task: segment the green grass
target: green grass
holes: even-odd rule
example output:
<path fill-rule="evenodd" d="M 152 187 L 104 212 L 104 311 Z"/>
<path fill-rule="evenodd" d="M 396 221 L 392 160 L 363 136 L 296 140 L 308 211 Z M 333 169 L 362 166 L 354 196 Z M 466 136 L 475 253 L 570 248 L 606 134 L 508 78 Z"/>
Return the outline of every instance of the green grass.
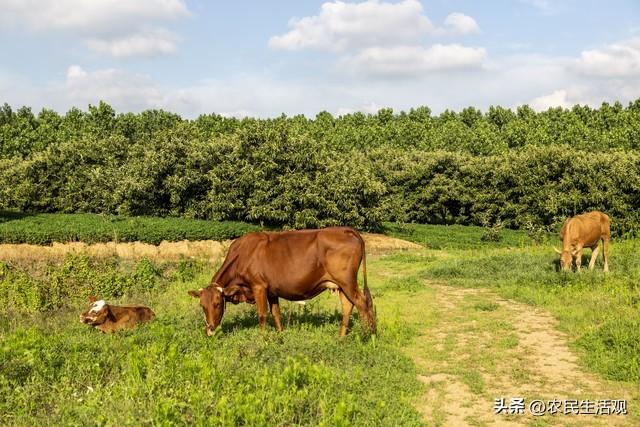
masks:
<path fill-rule="evenodd" d="M 622 396 L 626 389 L 630 407 L 629 426 L 639 422 L 637 400 L 640 395 L 640 288 L 639 284 L 638 239 L 612 242 L 610 257 L 611 274 L 603 274 L 601 257 L 594 272 L 562 273 L 557 271 L 557 256 L 550 245 L 534 245 L 514 248 L 486 247 L 475 249 L 424 250 L 419 252 L 391 254 L 376 261 L 369 269 L 375 277 L 374 295 L 388 304 L 394 303 L 406 323 L 414 325 L 416 335 L 406 350 L 416 362 L 419 374 L 426 377 L 445 374 L 449 385 L 457 382 L 469 393 L 458 398 L 486 407 L 497 395 L 504 394 L 503 381 L 518 389 L 530 389 L 525 398 L 532 399 L 539 394 L 552 399 L 558 392 L 557 387 L 536 371 L 536 361 L 520 344 L 521 334 L 516 328 L 518 306 L 503 308 L 496 295 L 538 307 L 552 314 L 558 322 L 558 328 L 567 334 L 569 347 L 579 356 L 579 371 L 596 373 L 612 382 L 602 382 L 602 388 L 585 392 L 576 384 L 570 396 L 581 396 L 586 399 L 601 399 L 603 395 Z M 456 396 L 431 393 L 431 400 L 426 401 L 429 425 L 447 425 L 448 416 L 438 411 Z M 432 289 L 444 284 L 452 290 L 444 293 L 464 295 L 459 302 L 452 297 L 447 304 L 433 295 Z M 463 236 L 463 241 L 450 241 L 451 246 L 465 247 L 468 236 Z M 470 295 L 465 293 L 466 288 L 481 288 Z M 556 419 L 544 418 L 552 425 L 563 422 Z M 490 424 L 493 418 L 487 417 L 478 425 Z M 419 291 L 413 284 L 423 281 L 423 290 Z M 569 390 L 573 384 L 564 384 Z"/>
<path fill-rule="evenodd" d="M 285 332 L 278 334 L 271 327 L 264 335 L 258 331 L 254 305 L 229 306 L 220 332 L 210 339 L 205 338 L 201 309 L 185 291 L 208 283 L 213 267 L 185 261 L 171 265 L 91 259 L 71 255 L 64 262 L 33 266 L 3 264 L 0 274 L 0 374 L 0 425 L 171 425 L 420 425 L 420 416 L 412 405 L 424 391 L 415 374 L 430 375 L 457 357 L 445 373 L 453 376 L 475 396 L 489 398 L 495 384 L 484 379 L 499 375 L 526 384 L 537 377 L 532 368 L 508 357 L 520 342 L 505 308 L 484 295 L 465 296 L 453 311 L 434 300 L 437 292 L 431 283 L 442 283 L 463 288 L 487 288 L 504 297 L 543 308 L 554 315 L 585 367 L 613 381 L 640 384 L 640 240 L 613 241 L 611 245 L 610 274 L 603 274 L 601 257 L 594 272 L 560 273 L 550 244 L 534 245 L 525 233 L 507 231 L 500 242 L 483 242 L 481 228 L 414 226 L 414 242 L 439 242 L 443 248 L 394 253 L 368 259 L 369 281 L 379 317 L 379 337 L 367 340 L 355 315 L 351 334 L 339 340 L 339 300 L 326 292 L 303 307 L 285 302 L 282 307 Z M 157 320 L 136 330 L 107 336 L 79 324 L 77 316 L 89 291 L 114 302 L 147 302 L 158 314 Z M 434 420 L 447 418 L 435 407 Z M 54 296 L 58 302 L 55 306 L 45 304 Z M 15 305 L 19 294 L 23 305 Z"/>
<path fill-rule="evenodd" d="M 158 278 L 149 292 L 108 299 L 113 302 L 145 302 L 158 314 L 155 320 L 132 331 L 107 336 L 79 323 L 78 314 L 83 307 L 79 301 L 71 300 L 61 308 L 41 314 L 0 316 L 0 425 L 161 425 L 182 424 L 209 425 L 420 425 L 420 418 L 411 403 L 421 389 L 413 363 L 399 348 L 413 335 L 413 330 L 391 314 L 379 324 L 380 338 L 369 339 L 355 318 L 351 332 L 344 340 L 338 337 L 340 316 L 338 298 L 326 293 L 302 307 L 285 301 L 282 306 L 285 331 L 279 334 L 271 327 L 265 334 L 258 331 L 254 305 L 229 305 L 220 332 L 210 339 L 205 336 L 201 310 L 196 301 L 187 295 L 187 290 L 205 285 L 213 272 L 206 270 L 187 281 L 173 275 Z M 90 265 L 97 277 L 109 268 L 91 261 Z M 120 267 L 130 269 L 129 275 L 135 275 L 136 265 Z M 72 258 L 70 262 L 82 265 L 83 259 Z M 170 268 L 158 266 L 161 275 Z M 77 272 L 68 274 L 72 283 Z"/>
<path fill-rule="evenodd" d="M 259 227 L 245 223 L 229 221 L 212 221 L 178 218 L 128 217 L 92 214 L 22 214 L 14 212 L 0 211 L 0 243 L 16 243 L 49 244 L 53 242 L 65 242 L 80 241 L 89 243 L 115 241 L 130 242 L 137 241 L 158 244 L 163 240 L 171 241 L 190 240 L 220 240 L 233 239 L 251 231 L 257 231 Z"/>
<path fill-rule="evenodd" d="M 465 287 L 490 287 L 504 297 L 547 309 L 558 319 L 560 328 L 570 335 L 573 346 L 584 351 L 586 363 L 595 371 L 610 379 L 628 381 L 640 381 L 640 263 L 637 256 L 639 240 L 613 242 L 610 252 L 610 274 L 602 273 L 602 258 L 597 262 L 595 272 L 588 271 L 565 273 L 558 272 L 557 257 L 550 246 L 528 247 L 512 249 L 474 250 L 462 250 L 450 251 L 436 262 L 426 264 L 420 274 L 422 278 Z M 586 259 L 589 251 L 585 251 L 583 265 L 588 263 Z"/>
<path fill-rule="evenodd" d="M 105 298 L 112 298 L 136 296 L 144 297 L 163 291 L 169 282 L 177 280 L 188 280 L 205 267 L 206 262 L 190 259 L 182 259 L 176 262 L 155 264 L 146 258 L 136 261 L 116 258 L 98 259 L 90 257 L 82 253 L 67 255 L 63 260 L 53 259 L 40 261 L 37 265 L 30 261 L 12 262 L 0 262 L 0 313 L 35 313 L 54 310 L 84 303 L 90 295 L 99 295 Z"/>
<path fill-rule="evenodd" d="M 130 242 L 136 241 L 157 244 L 164 240 L 169 241 L 192 240 L 218 240 L 233 239 L 251 231 L 259 231 L 260 227 L 242 222 L 226 221 L 213 221 L 179 218 L 132 217 L 92 214 L 76 214 L 42 213 L 32 214 L 9 211 L 0 211 L 0 243 L 16 243 L 49 244 L 53 242 L 68 242 L 81 241 L 87 243 L 115 241 Z M 462 249 L 486 247 L 520 247 L 532 244 L 533 240 L 526 232 L 506 229 L 498 231 L 499 241 L 486 241 L 482 238 L 487 232 L 487 228 L 471 226 L 452 225 L 448 226 L 413 224 L 385 223 L 383 233 L 417 243 L 433 249 Z"/>

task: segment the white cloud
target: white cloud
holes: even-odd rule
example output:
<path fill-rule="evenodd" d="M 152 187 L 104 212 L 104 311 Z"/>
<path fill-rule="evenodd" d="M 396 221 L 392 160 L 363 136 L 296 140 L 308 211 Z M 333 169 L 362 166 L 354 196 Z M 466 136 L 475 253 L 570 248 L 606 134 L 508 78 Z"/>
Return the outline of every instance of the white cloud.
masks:
<path fill-rule="evenodd" d="M 486 53 L 484 48 L 465 47 L 458 44 L 437 44 L 427 47 L 423 45 L 423 37 L 428 34 L 435 36 L 452 36 L 481 32 L 474 18 L 458 12 L 449 14 L 440 28 L 434 27 L 428 17 L 424 15 L 422 4 L 416 0 L 403 0 L 397 3 L 369 0 L 358 3 L 346 3 L 338 0 L 322 4 L 320 14 L 289 21 L 290 31 L 280 36 L 270 38 L 269 47 L 290 50 L 315 49 L 345 53 L 339 62 L 339 69 L 363 75 L 394 77 L 415 77 L 425 73 L 444 70 L 479 67 L 483 63 Z"/>
<path fill-rule="evenodd" d="M 227 118 L 236 118 L 241 119 L 254 116 L 256 115 L 249 110 L 241 109 L 243 110 L 229 111 L 224 111 L 219 113 L 220 116 Z"/>
<path fill-rule="evenodd" d="M 346 3 L 339 0 L 322 4 L 319 15 L 289 20 L 290 31 L 280 36 L 274 36 L 269 41 L 269 46 L 278 49 L 295 50 L 307 48 L 335 51 L 341 51 L 346 49 L 400 43 L 415 42 L 424 34 L 433 30 L 433 26 L 428 18 L 424 15 L 421 3 L 416 0 L 404 0 L 397 3 L 391 3 L 369 0 L 359 3 Z"/>
<path fill-rule="evenodd" d="M 344 53 L 336 73 L 300 73 L 284 76 L 264 70 L 213 80 L 206 80 L 179 87 L 161 84 L 150 76 L 112 68 L 104 69 L 75 65 L 63 71 L 51 69 L 47 81 L 33 81 L 28 74 L 0 69 L 0 103 L 6 101 L 13 106 L 30 105 L 36 110 L 45 106 L 63 112 L 72 106 L 85 107 L 102 99 L 110 103 L 119 112 L 138 111 L 150 108 L 163 108 L 191 118 L 200 114 L 215 113 L 238 117 L 274 117 L 284 112 L 288 115 L 304 114 L 310 117 L 324 110 L 340 115 L 358 111 L 375 114 L 381 107 L 390 107 L 397 111 L 426 104 L 436 114 L 446 109 L 459 110 L 470 105 L 485 110 L 492 104 L 513 108 L 526 102 L 539 111 L 554 106 L 569 107 L 576 104 L 586 104 L 598 107 L 603 101 L 628 103 L 640 97 L 640 74 L 615 72 L 613 78 L 594 73 L 586 73 L 577 66 L 584 60 L 579 54 L 564 57 L 535 54 L 520 54 L 489 58 L 483 49 L 450 44 L 427 47 L 417 45 L 401 46 L 371 47 Z M 462 67 L 466 72 L 448 72 Z M 628 46 L 628 41 L 614 44 Z M 599 49 L 608 52 L 608 47 Z"/>
<path fill-rule="evenodd" d="M 425 73 L 447 70 L 477 68 L 481 67 L 486 56 L 484 48 L 476 48 L 466 47 L 456 44 L 445 45 L 437 44 L 427 48 L 419 46 L 403 46 L 387 48 L 376 47 L 363 49 L 360 53 L 353 57 L 346 59 L 343 63 L 348 70 L 361 74 L 394 77 L 418 76 Z"/>
<path fill-rule="evenodd" d="M 298 114 L 309 111 L 315 105 L 321 105 L 323 97 L 333 98 L 337 96 L 332 89 L 325 86 L 300 83 L 290 80 L 284 81 L 258 74 L 244 74 L 223 80 L 205 80 L 192 85 L 175 90 L 168 89 L 165 93 L 163 107 L 173 111 L 178 111 L 190 117 L 208 113 L 215 113 L 231 117 L 240 117 L 251 116 L 256 117 L 277 116 L 283 112 L 290 114 Z"/>
<path fill-rule="evenodd" d="M 98 33 L 110 32 L 114 29 L 118 30 L 147 21 L 171 20 L 189 15 L 189 13 L 184 0 L 87 0 L 0 0 L 0 13 L 5 24 L 18 21 L 26 23 L 33 30 L 41 31 L 60 30 L 93 34 Z"/>
<path fill-rule="evenodd" d="M 549 15 L 555 14 L 562 10 L 565 7 L 560 0 L 552 0 L 554 1 L 546 0 L 519 0 L 520 2 L 531 6 L 539 11 L 544 14 Z"/>
<path fill-rule="evenodd" d="M 567 96 L 568 95 L 566 90 L 557 90 L 550 94 L 538 97 L 532 100 L 529 104 L 534 110 L 539 111 L 544 111 L 548 109 L 554 107 L 570 108 L 573 104 L 568 101 Z"/>
<path fill-rule="evenodd" d="M 271 48 L 288 50 L 315 49 L 333 51 L 343 51 L 349 49 L 413 44 L 417 44 L 421 38 L 428 34 L 440 36 L 447 35 L 462 35 L 480 32 L 480 27 L 472 17 L 458 12 L 452 13 L 447 16 L 442 27 L 435 27 L 424 13 L 422 4 L 416 0 L 403 0 L 397 3 L 380 2 L 379 0 L 369 0 L 359 3 L 347 3 L 338 0 L 322 4 L 320 13 L 314 16 L 294 18 L 289 21 L 290 31 L 282 35 L 270 37 L 269 44 Z"/>
<path fill-rule="evenodd" d="M 0 0 L 0 25 L 9 29 L 23 26 L 37 33 L 60 32 L 77 36 L 93 52 L 114 56 L 149 56 L 174 53 L 176 49 L 177 36 L 165 29 L 158 27 L 158 23 L 176 20 L 190 15 L 184 0 L 93 0 L 89 1 L 77 0 Z"/>
<path fill-rule="evenodd" d="M 475 20 L 470 16 L 460 13 L 450 13 L 444 21 L 444 27 L 438 31 L 444 34 L 461 35 L 475 33 L 480 33 L 480 28 Z"/>
<path fill-rule="evenodd" d="M 104 69 L 92 71 L 88 71 L 77 65 L 73 65 L 68 68 L 65 83 L 65 95 L 72 105 L 79 105 L 96 104 L 102 100 L 110 104 L 119 110 L 132 111 L 138 111 L 150 108 L 156 108 L 161 107 L 164 101 L 161 90 L 149 76 L 131 73 L 116 69 Z"/>
<path fill-rule="evenodd" d="M 346 107 L 342 107 L 338 108 L 335 115 L 340 116 L 351 114 L 358 111 L 367 114 L 376 114 L 382 107 L 374 102 L 370 102 L 367 104 L 362 105 L 359 107 L 352 108 Z"/>
<path fill-rule="evenodd" d="M 176 53 L 176 43 L 178 38 L 175 34 L 165 30 L 157 29 L 158 30 L 148 31 L 117 38 L 105 39 L 88 39 L 86 42 L 87 47 L 92 51 L 101 54 L 117 57 L 144 56 L 153 56 L 171 54 Z"/>
<path fill-rule="evenodd" d="M 640 38 L 634 38 L 622 42 L 611 44 L 600 49 L 586 50 L 581 53 L 581 57 L 577 62 L 575 66 L 576 70 L 584 75 L 597 77 L 612 78 L 640 77 Z"/>

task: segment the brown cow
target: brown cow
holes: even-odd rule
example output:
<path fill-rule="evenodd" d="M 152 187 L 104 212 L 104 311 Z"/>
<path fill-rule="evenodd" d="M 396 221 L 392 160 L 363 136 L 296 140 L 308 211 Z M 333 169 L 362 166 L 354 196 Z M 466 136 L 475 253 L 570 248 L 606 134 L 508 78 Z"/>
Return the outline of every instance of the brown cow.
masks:
<path fill-rule="evenodd" d="M 275 326 L 278 331 L 282 330 L 279 305 L 279 297 L 295 302 L 312 298 L 327 289 L 339 290 L 343 315 L 339 336 L 346 335 L 350 316 L 354 305 L 369 328 L 375 333 L 376 325 L 372 298 L 367 284 L 365 246 L 362 238 L 357 231 L 347 227 L 334 227 L 317 230 L 249 233 L 238 239 L 231 245 L 224 263 L 212 279 L 208 287 L 189 291 L 190 295 L 199 299 L 204 312 L 207 336 L 211 336 L 220 323 L 225 309 L 225 301 L 256 303 L 260 328 L 265 330 L 269 307 L 273 317 Z M 363 266 L 364 294 L 358 289 L 357 274 L 361 261 Z"/>
<path fill-rule="evenodd" d="M 136 305 L 132 306 L 118 306 L 106 304 L 104 300 L 96 301 L 96 297 L 89 297 L 89 309 L 80 315 L 80 322 L 91 325 L 103 332 L 114 332 L 121 329 L 128 329 L 132 328 L 138 323 L 152 320 L 155 316 L 154 312 L 149 308 L 145 306 Z"/>
<path fill-rule="evenodd" d="M 599 249 L 599 241 L 602 240 L 603 244 L 604 271 L 608 273 L 608 248 L 610 236 L 610 218 L 605 214 L 598 211 L 594 211 L 572 217 L 565 222 L 560 232 L 560 237 L 563 243 L 563 251 L 554 248 L 560 255 L 560 264 L 563 271 L 568 271 L 572 268 L 573 257 L 576 257 L 576 267 L 579 272 L 581 264 L 582 249 L 586 247 L 592 249 L 591 259 L 589 265 L 589 269 L 593 270 Z"/>

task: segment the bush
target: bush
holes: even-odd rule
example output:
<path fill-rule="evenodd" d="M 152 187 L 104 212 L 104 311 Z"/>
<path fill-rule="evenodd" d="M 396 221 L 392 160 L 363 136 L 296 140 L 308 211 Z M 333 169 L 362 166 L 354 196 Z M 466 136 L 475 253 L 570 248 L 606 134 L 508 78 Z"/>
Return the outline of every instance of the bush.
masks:
<path fill-rule="evenodd" d="M 91 294 L 100 298 L 109 299 L 135 295 L 147 294 L 153 291 L 159 291 L 167 280 L 163 275 L 163 271 L 171 269 L 169 265 L 159 266 L 146 259 L 130 264 L 116 258 L 103 260 L 91 258 L 83 254 L 70 254 L 65 257 L 61 264 L 49 261 L 46 266 L 38 266 L 36 272 L 30 272 L 31 266 L 15 266 L 5 263 L 0 263 L 0 313 L 31 313 L 55 310 L 65 307 L 82 305 Z M 199 264 L 191 267 L 191 274 L 195 274 L 203 265 Z"/>
<path fill-rule="evenodd" d="M 570 110 L 554 109 L 539 113 L 524 105 L 514 111 L 492 106 L 486 114 L 472 107 L 457 113 L 448 110 L 435 117 L 426 106 L 397 114 L 386 108 L 373 115 L 351 114 L 336 118 L 324 111 L 310 121 L 303 116 L 236 120 L 208 114 L 190 122 L 163 110 L 119 115 L 106 103 L 90 107 L 87 113 L 74 109 L 62 117 L 47 109 L 35 116 L 28 107 L 14 112 L 7 104 L 0 110 L 0 208 L 31 212 L 96 213 L 127 216 L 167 216 L 204 219 L 244 221 L 278 227 L 303 228 L 340 224 L 372 229 L 380 228 L 382 221 L 480 225 L 484 216 L 492 223 L 500 220 L 509 228 L 520 228 L 530 222 L 536 226 L 555 226 L 566 217 L 592 209 L 605 210 L 614 220 L 614 234 L 636 234 L 640 221 L 640 99 L 626 106 L 604 104 L 598 109 L 576 106 Z M 160 238 L 149 229 L 149 240 Z"/>
<path fill-rule="evenodd" d="M 422 223 L 480 225 L 501 221 L 505 227 L 514 228 L 550 226 L 555 229 L 568 217 L 591 210 L 602 210 L 612 218 L 612 233 L 617 236 L 624 234 L 634 235 L 640 223 L 640 155 L 634 152 L 619 152 L 601 153 L 595 156 L 585 152 L 567 150 L 558 146 L 532 147 L 499 155 L 480 157 L 467 154 L 437 151 L 427 154 L 415 151 L 394 154 L 386 150 L 377 152 L 374 168 L 389 190 L 381 202 L 386 207 L 386 217 L 394 221 Z"/>

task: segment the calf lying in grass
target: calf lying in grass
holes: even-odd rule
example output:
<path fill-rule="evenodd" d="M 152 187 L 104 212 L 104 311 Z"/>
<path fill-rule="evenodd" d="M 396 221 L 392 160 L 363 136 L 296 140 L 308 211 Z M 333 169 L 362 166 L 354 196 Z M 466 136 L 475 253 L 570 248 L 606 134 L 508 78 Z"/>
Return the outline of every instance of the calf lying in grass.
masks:
<path fill-rule="evenodd" d="M 121 329 L 129 329 L 135 327 L 137 323 L 153 320 L 155 315 L 149 307 L 137 305 L 131 306 L 118 306 L 106 304 L 104 300 L 97 301 L 95 297 L 89 297 L 89 309 L 80 315 L 80 321 L 95 327 L 104 333 L 109 332 L 114 332 Z"/>

